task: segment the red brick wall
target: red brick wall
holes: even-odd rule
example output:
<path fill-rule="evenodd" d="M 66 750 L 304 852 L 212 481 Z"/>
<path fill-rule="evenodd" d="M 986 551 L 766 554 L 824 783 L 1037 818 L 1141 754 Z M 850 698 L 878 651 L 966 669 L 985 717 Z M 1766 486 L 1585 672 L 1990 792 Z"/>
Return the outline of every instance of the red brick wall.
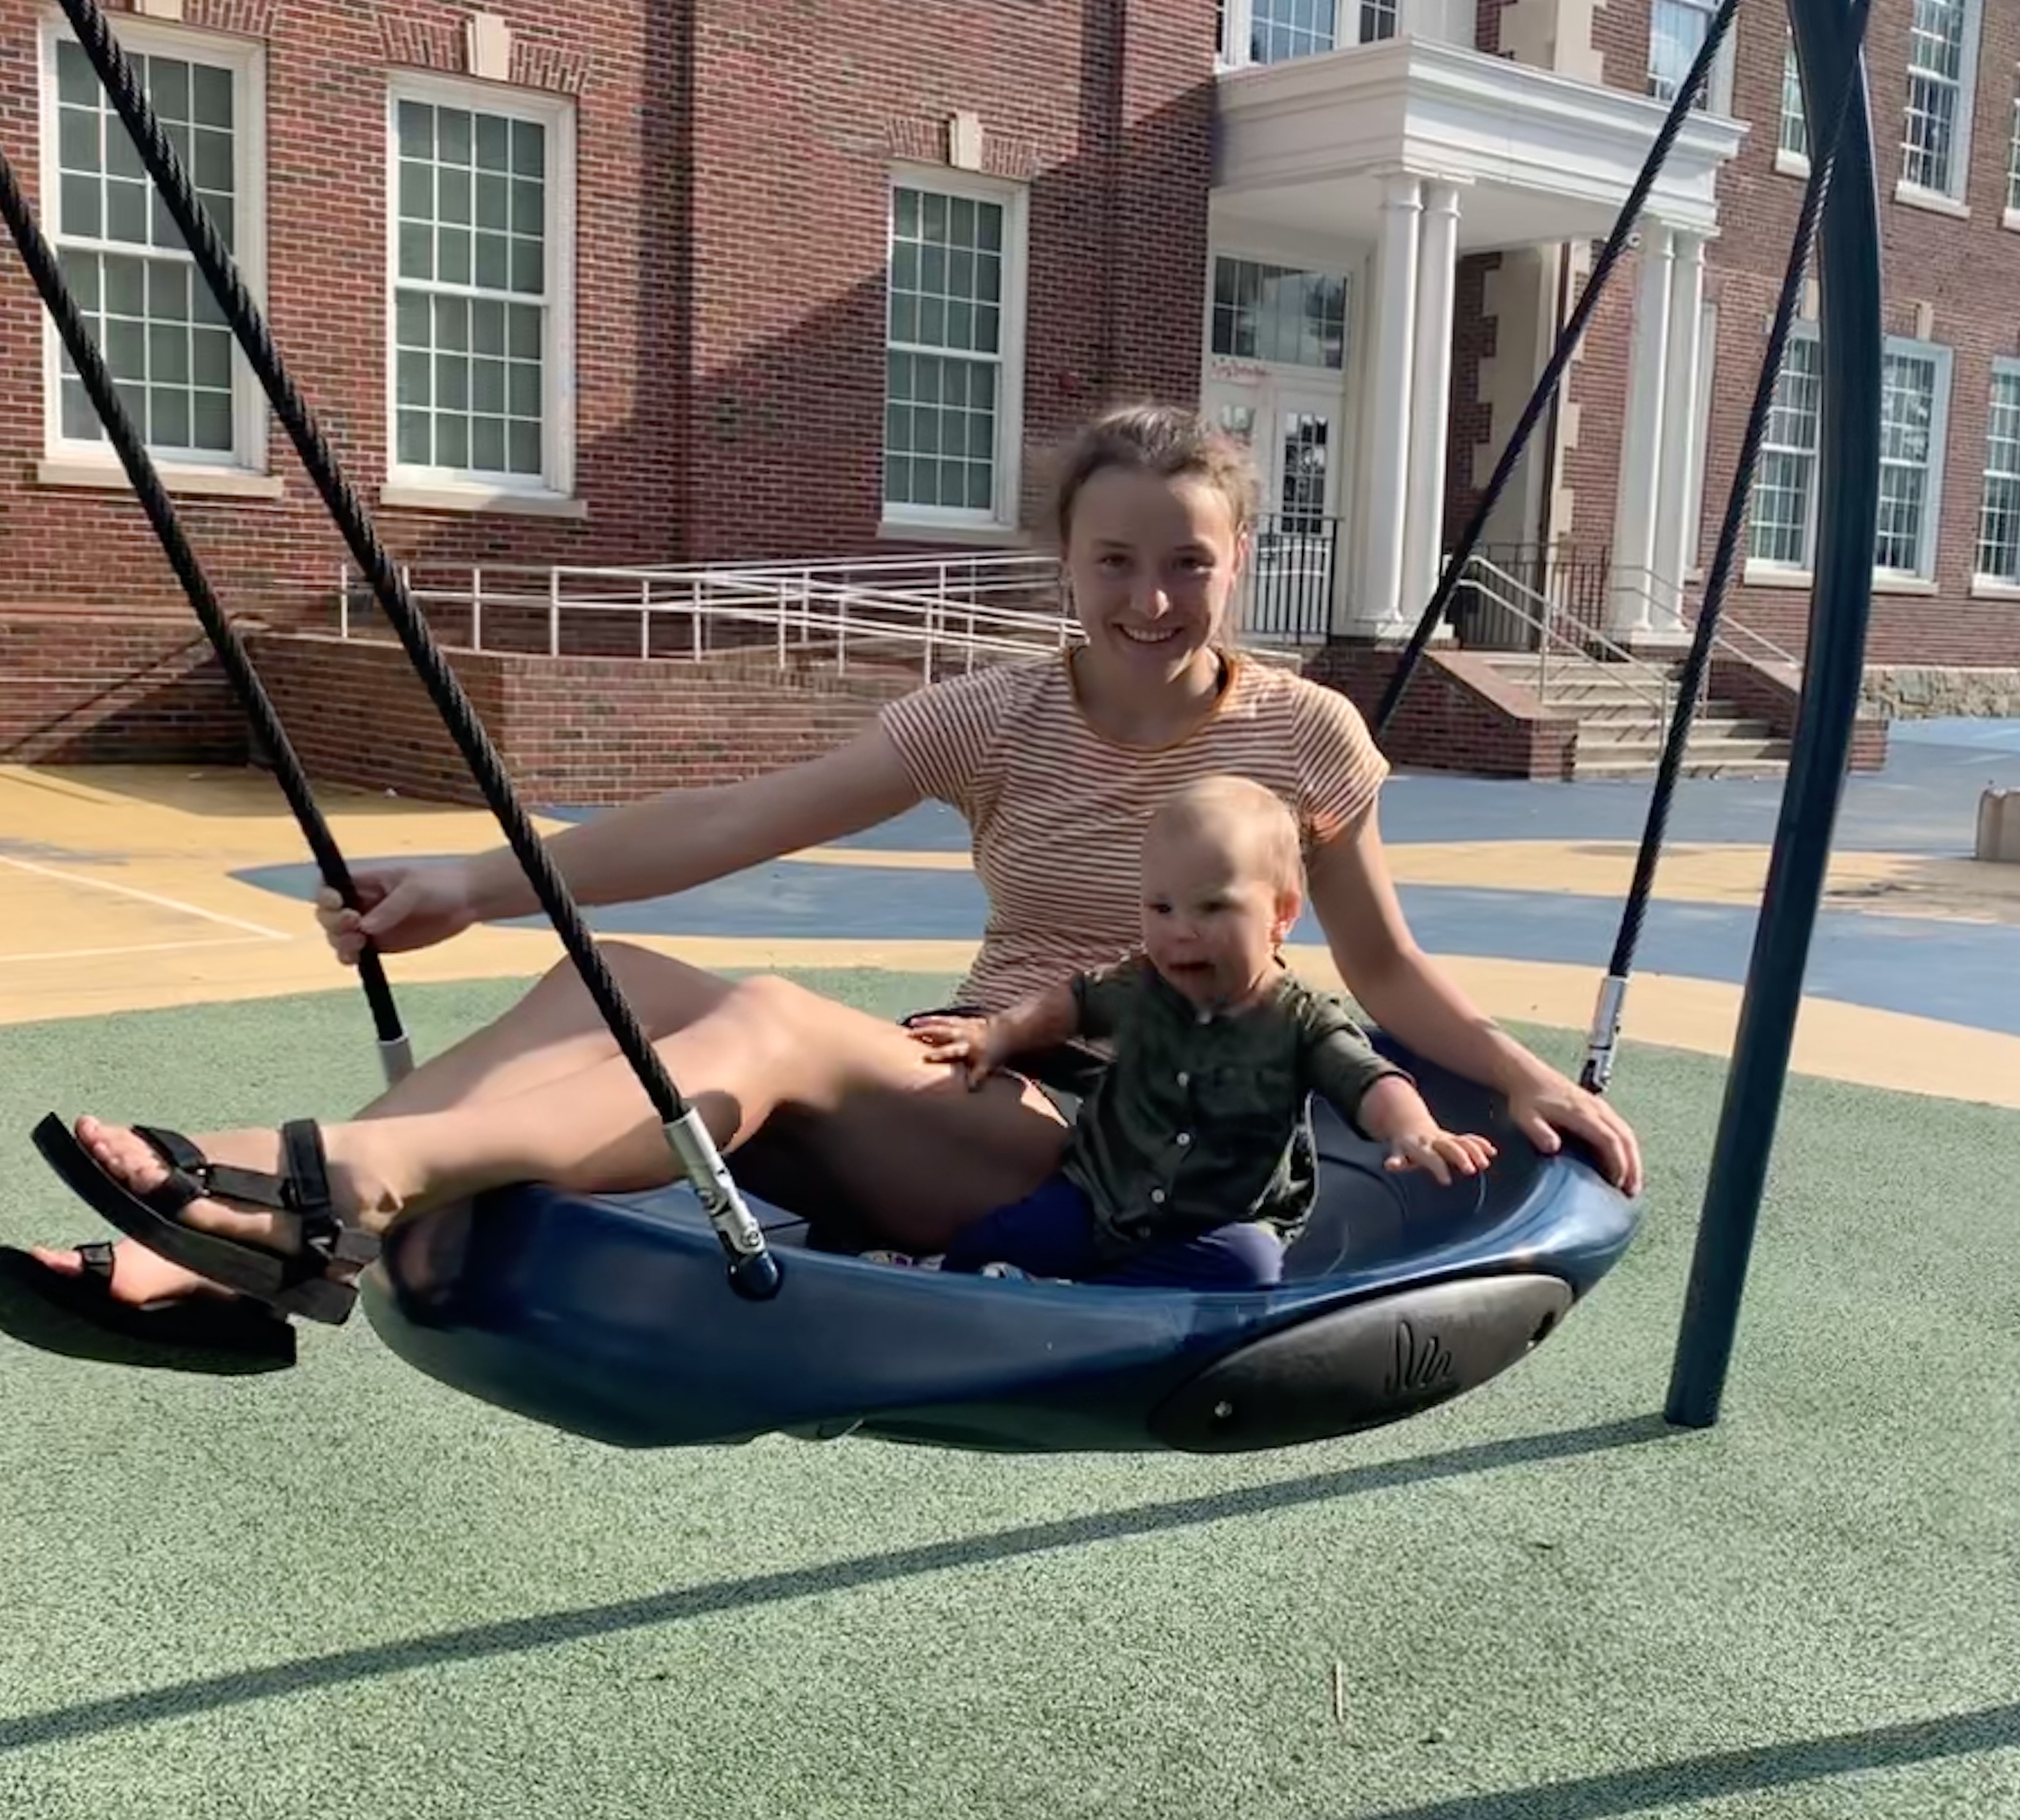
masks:
<path fill-rule="evenodd" d="M 1887 328 L 1913 335 L 1918 303 L 1933 307 L 1932 340 L 1954 351 L 1935 592 L 1877 593 L 1873 600 L 1868 652 L 1873 661 L 1971 665 L 2011 661 L 2020 648 L 2020 604 L 1972 599 L 1969 587 L 1980 503 L 1989 364 L 1993 355 L 2020 352 L 2011 301 L 2020 292 L 2020 236 L 2002 227 L 2015 64 L 2020 60 L 2020 10 L 1987 5 L 1978 67 L 1968 220 L 1938 215 L 1894 201 L 1912 0 L 1876 0 L 1868 55 L 1882 210 Z M 1742 8 L 1735 22 L 1733 113 L 1752 129 L 1720 180 L 1720 234 L 1707 248 L 1706 298 L 1717 307 L 1718 336 L 1698 554 L 1708 564 L 1726 500 L 1800 200 L 1802 180 L 1776 171 L 1786 20 L 1782 8 Z M 1618 265 L 1567 383 L 1584 409 L 1566 471 L 1575 493 L 1571 536 L 1582 546 L 1600 547 L 1611 540 L 1626 388 L 1629 336 L 1639 260 L 1630 252 Z M 1611 0 L 1594 16 L 1608 85 L 1640 93 L 1645 86 L 1649 0 Z M 1731 616 L 1800 654 L 1807 634 L 1807 593 L 1746 584 L 1736 577 L 1727 606 Z"/>
<path fill-rule="evenodd" d="M 1479 449 L 1493 445 L 1495 429 L 1491 404 L 1480 394 L 1481 362 L 1497 352 L 1498 321 L 1484 315 L 1487 274 L 1500 267 L 1500 253 L 1463 257 L 1458 263 L 1454 303 L 1454 346 L 1449 409 L 1447 470 L 1442 532 L 1447 549 L 1455 541 L 1479 502 L 1483 489 L 1475 484 L 1475 463 Z"/>
<path fill-rule="evenodd" d="M 1972 129 L 1968 220 L 1940 215 L 1895 202 L 1911 0 L 1877 0 L 1869 33 L 1872 99 L 1884 239 L 1886 325 L 1890 332 L 1914 336 L 1919 304 L 1933 311 L 1930 340 L 1954 351 L 1935 595 L 1881 593 L 1874 597 L 1868 652 L 1874 662 L 1966 664 L 2012 660 L 2020 651 L 2020 605 L 1972 598 L 1970 590 L 1978 526 L 1991 360 L 2020 352 L 2012 300 L 2020 294 L 2020 234 L 2003 228 L 2015 66 L 2020 60 L 2020 9 L 1992 3 L 1985 7 Z M 1738 26 L 1735 111 L 1757 122 L 1753 140 L 1721 186 L 1722 238 L 1710 246 L 1711 294 L 1720 309 L 1714 423 L 1707 477 L 1704 547 L 1708 554 L 1722 513 L 1802 192 L 1802 179 L 1773 170 L 1782 85 L 1783 33 L 1772 9 Z M 1808 614 L 1807 593 L 1742 585 L 1731 598 L 1735 615 L 1789 648 L 1800 649 Z"/>
<path fill-rule="evenodd" d="M 916 678 L 891 674 L 779 674 L 767 661 L 724 659 L 702 666 L 585 657 L 558 659 L 486 652 L 453 654 L 452 667 L 523 801 L 532 808 L 614 804 L 667 787 L 729 783 L 833 749 L 869 722 L 878 703 L 915 685 Z M 399 648 L 304 634 L 256 634 L 253 656 L 291 741 L 311 778 L 434 800 L 478 804 L 483 800 L 432 703 Z"/>
<path fill-rule="evenodd" d="M 1380 744 L 1393 764 L 1412 769 L 1513 778 L 1565 779 L 1571 776 L 1577 738 L 1576 717 L 1540 712 L 1526 692 L 1510 688 L 1484 661 L 1462 650 L 1426 651 Z M 1393 648 L 1337 644 L 1317 652 L 1304 667 L 1304 674 L 1341 691 L 1371 721 L 1401 654 Z"/>
<path fill-rule="evenodd" d="M 208 642 L 190 618 L 157 619 L 131 615 L 115 619 L 60 612 L 0 616 L 0 762 L 18 764 L 151 763 L 243 763 L 247 748 L 245 723 Z"/>
<path fill-rule="evenodd" d="M 986 175 L 1028 180 L 1030 263 L 1023 407 L 1027 441 L 1037 454 L 1110 398 L 1150 393 L 1189 401 L 1197 391 L 1212 107 L 1211 30 L 1198 0 L 1114 0 L 1083 7 L 1050 3 L 983 9 L 946 0 L 894 9 L 884 0 L 838 0 L 781 70 L 771 24 L 742 24 L 731 5 L 699 9 L 692 118 L 695 435 L 686 517 L 696 555 L 797 554 L 860 546 L 880 516 L 887 174 L 894 157 L 937 161 L 954 110 L 981 115 Z M 1037 462 L 1026 463 L 1027 509 L 1041 481 Z"/>
<path fill-rule="evenodd" d="M 1721 656 L 1713 659 L 1708 685 L 1709 696 L 1768 724 L 1775 738 L 1792 739 L 1800 716 L 1800 681 L 1785 666 L 1768 667 L 1737 657 Z M 1862 707 L 1855 724 L 1848 762 L 1851 771 L 1872 771 L 1884 767 L 1887 750 L 1887 725 L 1884 716 L 1870 707 Z"/>
<path fill-rule="evenodd" d="M 1031 271 L 1025 424 L 1041 445 L 1117 392 L 1195 395 L 1210 166 L 1212 35 L 1199 0 L 1117 0 L 1087 9 L 1052 0 L 981 13 L 948 0 L 897 9 L 869 0 L 747 24 L 728 0 L 674 9 L 617 0 L 492 0 L 515 34 L 514 81 L 577 95 L 577 476 L 584 521 L 376 507 L 384 465 L 384 78 L 390 64 L 461 69 L 463 9 L 431 0 L 340 0 L 308 9 L 255 0 L 187 0 L 188 24 L 265 35 L 268 104 L 268 318 L 285 358 L 395 556 L 418 563 L 596 561 L 836 553 L 873 545 L 879 514 L 885 193 L 894 156 L 940 157 L 949 112 L 979 111 L 991 170 L 1030 180 Z M 0 392 L 0 605 L 60 599 L 173 612 L 181 598 L 125 486 L 86 492 L 41 485 L 42 388 L 26 382 Z M 271 460 L 288 487 L 284 500 L 177 499 L 193 540 L 227 600 L 278 616 L 307 590 L 328 590 L 343 549 L 278 427 Z M 12 4 L 0 17 L 0 127 L 14 148 L 37 142 L 38 82 L 32 9 Z M 0 372 L 40 372 L 40 301 L 13 258 L 0 259 Z"/>

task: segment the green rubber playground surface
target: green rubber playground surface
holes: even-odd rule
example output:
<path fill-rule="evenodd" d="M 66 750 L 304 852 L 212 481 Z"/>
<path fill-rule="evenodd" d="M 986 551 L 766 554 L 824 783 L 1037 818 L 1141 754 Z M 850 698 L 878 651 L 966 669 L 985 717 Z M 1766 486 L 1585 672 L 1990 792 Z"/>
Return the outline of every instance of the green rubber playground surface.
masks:
<path fill-rule="evenodd" d="M 1978 1108 L 1801 1081 L 1790 1088 L 1724 1425 L 1683 1434 L 1659 1419 L 1724 1071 L 1698 1057 L 1629 1048 L 1615 1091 L 1650 1148 L 1651 1217 L 1636 1249 L 1563 1332 L 1517 1371 L 1453 1406 L 1368 1437 L 1271 1456 L 1009 1460 L 783 1439 L 714 1453 L 624 1455 L 541 1429 L 452 1394 L 398 1364 L 364 1325 L 306 1331 L 297 1371 L 227 1379 L 82 1363 L 1 1339 L 0 1814 L 21 1820 L 422 1820 L 692 1816 L 697 1820 L 1585 1820 L 1609 1815 L 2006 1820 L 2020 1805 L 2020 1119 Z M 0 1029 L 0 1241 L 98 1233 L 33 1155 L 27 1132 L 46 1109 L 202 1126 L 344 1112 L 376 1085 L 362 1004 L 344 991 L 293 1001 Z M 507 983 L 403 992 L 420 1050 L 438 1048 L 512 995 Z M 856 974 L 823 983 L 875 1008 L 931 1003 L 943 982 Z M 1568 1062 L 1575 1037 L 1537 1041 Z"/>

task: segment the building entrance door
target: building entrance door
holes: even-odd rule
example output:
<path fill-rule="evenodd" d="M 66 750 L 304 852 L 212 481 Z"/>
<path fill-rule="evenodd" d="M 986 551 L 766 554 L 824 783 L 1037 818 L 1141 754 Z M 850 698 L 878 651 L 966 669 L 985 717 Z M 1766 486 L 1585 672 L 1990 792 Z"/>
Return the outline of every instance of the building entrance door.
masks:
<path fill-rule="evenodd" d="M 1276 372 L 1262 364 L 1212 360 L 1203 402 L 1208 417 L 1251 445 L 1262 482 L 1262 510 L 1242 601 L 1244 630 L 1261 641 L 1302 643 L 1322 641 L 1328 632 L 1337 566 L 1343 559 L 1339 510 L 1346 463 L 1344 401 L 1339 383 Z"/>

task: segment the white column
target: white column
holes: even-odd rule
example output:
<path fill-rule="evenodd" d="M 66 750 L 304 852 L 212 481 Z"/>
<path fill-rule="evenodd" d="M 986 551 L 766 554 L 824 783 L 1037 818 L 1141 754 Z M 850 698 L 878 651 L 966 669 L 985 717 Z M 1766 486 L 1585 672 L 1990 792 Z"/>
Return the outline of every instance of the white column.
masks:
<path fill-rule="evenodd" d="M 1414 626 L 1436 586 L 1441 550 L 1447 462 L 1459 208 L 1458 189 L 1450 183 L 1435 181 L 1424 184 L 1411 404 L 1404 542 L 1399 610 L 1404 622 Z"/>
<path fill-rule="evenodd" d="M 1651 622 L 1646 629 L 1655 639 L 1674 641 L 1684 638 L 1683 590 L 1696 539 L 1697 526 L 1688 518 L 1692 444 L 1700 429 L 1696 420 L 1701 362 L 1705 256 L 1703 237 L 1679 232 L 1672 236 L 1674 249 L 1658 471 Z"/>
<path fill-rule="evenodd" d="M 1422 183 L 1415 174 L 1395 172 L 1384 179 L 1381 226 L 1375 261 L 1373 321 L 1364 369 L 1368 424 L 1357 520 L 1361 552 L 1360 587 L 1348 630 L 1364 635 L 1383 635 L 1397 629 L 1403 577 Z"/>
<path fill-rule="evenodd" d="M 1666 224 L 1645 217 L 1641 233 L 1640 278 L 1636 300 L 1611 558 L 1615 572 L 1609 627 L 1615 637 L 1648 630 L 1650 610 L 1648 596 L 1654 565 L 1665 376 L 1668 361 L 1670 284 L 1673 261 L 1671 231 Z"/>

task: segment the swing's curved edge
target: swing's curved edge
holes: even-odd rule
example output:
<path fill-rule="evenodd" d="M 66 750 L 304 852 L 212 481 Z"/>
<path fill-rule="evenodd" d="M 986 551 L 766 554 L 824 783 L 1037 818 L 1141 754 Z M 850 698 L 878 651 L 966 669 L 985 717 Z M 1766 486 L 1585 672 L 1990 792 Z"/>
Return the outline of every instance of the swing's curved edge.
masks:
<path fill-rule="evenodd" d="M 531 1185 L 402 1223 L 360 1286 L 367 1317 L 389 1349 L 425 1375 L 495 1406 L 609 1445 L 645 1448 L 736 1444 L 775 1432 L 819 1440 L 846 1434 L 988 1452 L 1243 1451 L 1336 1437 L 1408 1418 L 1499 1376 L 1551 1335 L 1632 1244 L 1641 1214 L 1575 1146 L 1543 1158 L 1514 1131 L 1491 1096 L 1410 1060 L 1441 1116 L 1491 1130 L 1502 1153 L 1485 1178 L 1448 1189 L 1383 1172 L 1379 1153 L 1331 1117 L 1317 1118 L 1321 1209 L 1288 1259 L 1286 1281 L 1269 1291 L 1201 1292 L 987 1278 L 893 1267 L 820 1247 L 820 1235 L 789 1213 L 754 1204 L 784 1270 L 780 1292 L 763 1302 L 735 1293 L 714 1230 L 685 1188 L 634 1197 L 577 1197 Z"/>

